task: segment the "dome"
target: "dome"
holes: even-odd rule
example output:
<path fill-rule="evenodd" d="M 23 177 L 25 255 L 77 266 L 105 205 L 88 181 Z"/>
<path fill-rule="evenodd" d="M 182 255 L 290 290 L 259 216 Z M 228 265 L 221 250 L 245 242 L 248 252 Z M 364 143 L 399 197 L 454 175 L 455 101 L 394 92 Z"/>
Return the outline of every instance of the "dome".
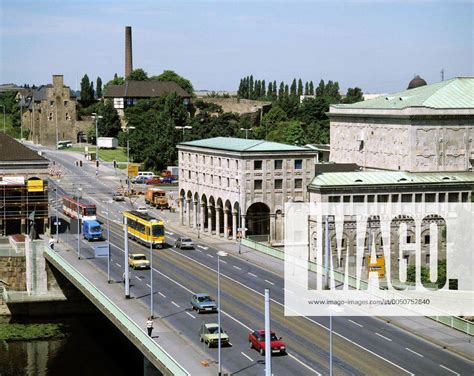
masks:
<path fill-rule="evenodd" d="M 409 83 L 407 89 L 413 89 L 419 87 L 428 85 L 427 84 L 427 82 L 422 78 L 418 75 L 416 75 Z"/>

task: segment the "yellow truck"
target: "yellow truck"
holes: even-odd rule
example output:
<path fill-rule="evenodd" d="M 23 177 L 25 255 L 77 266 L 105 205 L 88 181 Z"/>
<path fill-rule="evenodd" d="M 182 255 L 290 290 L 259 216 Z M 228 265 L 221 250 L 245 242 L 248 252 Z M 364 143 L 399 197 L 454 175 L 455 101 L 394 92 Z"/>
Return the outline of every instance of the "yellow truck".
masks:
<path fill-rule="evenodd" d="M 150 205 L 161 209 L 169 207 L 168 203 L 168 199 L 166 195 L 166 191 L 163 190 L 158 188 L 148 188 L 145 195 L 145 203 Z"/>

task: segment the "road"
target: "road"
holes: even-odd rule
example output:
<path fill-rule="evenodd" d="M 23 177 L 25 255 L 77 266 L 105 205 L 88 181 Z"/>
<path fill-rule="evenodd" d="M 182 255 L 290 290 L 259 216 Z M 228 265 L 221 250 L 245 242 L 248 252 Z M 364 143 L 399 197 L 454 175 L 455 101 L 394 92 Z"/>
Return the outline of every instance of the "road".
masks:
<path fill-rule="evenodd" d="M 288 348 L 289 356 L 273 357 L 274 375 L 285 375 L 328 374 L 328 319 L 324 317 L 284 317 L 283 312 L 283 279 L 278 275 L 231 256 L 221 260 L 221 273 L 223 327 L 230 335 L 232 347 L 223 349 L 223 366 L 235 374 L 263 374 L 263 358 L 254 350 L 249 350 L 246 336 L 249 330 L 263 327 L 263 290 L 270 287 L 272 297 L 272 329 L 284 338 Z M 365 317 L 334 317 L 333 321 L 334 337 L 333 335 L 334 374 L 341 375 L 384 374 L 420 374 L 441 375 L 472 374 L 474 369 L 472 363 L 375 318 Z M 192 292 L 207 292 L 216 295 L 216 249 L 202 245 L 193 251 L 181 251 L 172 247 L 154 251 L 155 268 L 153 272 L 155 291 L 155 301 L 154 308 L 158 315 L 199 346 L 198 333 L 201 322 L 217 322 L 216 315 L 199 315 L 191 311 L 189 302 Z M 85 195 L 97 203 L 104 222 L 105 203 L 118 184 L 101 177 L 96 181 L 95 170 L 92 166 L 76 168 L 72 159 L 67 154 L 51 152 L 48 156 L 63 164 L 68 173 L 60 184 L 70 191 L 72 183 L 80 181 L 85 189 Z M 128 208 L 131 203 L 110 204 L 112 223 L 111 227 L 112 259 L 111 267 L 113 279 L 119 280 L 123 272 L 123 236 L 118 211 Z M 149 271 L 132 272 L 132 295 L 149 305 L 150 282 Z M 130 241 L 131 252 L 147 253 L 148 249 Z M 88 260 L 105 272 L 106 260 Z M 211 357 L 217 358 L 216 349 L 206 349 Z M 177 234 L 168 235 L 168 242 L 172 243 Z M 92 252 L 88 244 L 84 244 L 84 252 Z"/>

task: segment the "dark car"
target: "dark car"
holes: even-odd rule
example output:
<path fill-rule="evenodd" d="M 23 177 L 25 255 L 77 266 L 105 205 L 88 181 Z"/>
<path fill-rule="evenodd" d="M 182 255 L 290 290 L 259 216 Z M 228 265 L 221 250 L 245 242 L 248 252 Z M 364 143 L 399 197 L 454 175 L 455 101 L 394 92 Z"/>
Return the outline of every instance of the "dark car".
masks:
<path fill-rule="evenodd" d="M 248 334 L 249 348 L 254 348 L 259 351 L 261 355 L 265 355 L 265 330 L 257 330 Z M 272 354 L 286 354 L 286 346 L 281 337 L 279 339 L 274 332 L 271 332 L 271 343 L 270 345 Z"/>
<path fill-rule="evenodd" d="M 170 184 L 172 183 L 174 179 L 170 176 L 166 176 L 168 177 L 162 177 L 161 179 L 161 183 Z"/>

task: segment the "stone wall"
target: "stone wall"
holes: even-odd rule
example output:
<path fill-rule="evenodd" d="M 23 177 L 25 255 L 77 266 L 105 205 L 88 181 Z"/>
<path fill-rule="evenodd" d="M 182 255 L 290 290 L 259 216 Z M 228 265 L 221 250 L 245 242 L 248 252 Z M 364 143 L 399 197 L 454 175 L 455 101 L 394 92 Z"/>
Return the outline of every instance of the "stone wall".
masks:
<path fill-rule="evenodd" d="M 271 109 L 271 102 L 265 102 L 253 100 L 234 98 L 217 98 L 205 97 L 200 99 L 205 102 L 212 103 L 221 106 L 224 112 L 230 112 L 240 114 L 238 115 L 257 113 L 258 117 L 262 116 Z"/>
<path fill-rule="evenodd" d="M 0 279 L 9 284 L 6 286 L 8 290 L 22 291 L 26 291 L 26 264 L 25 257 L 20 257 L 2 256 L 0 259 Z"/>

